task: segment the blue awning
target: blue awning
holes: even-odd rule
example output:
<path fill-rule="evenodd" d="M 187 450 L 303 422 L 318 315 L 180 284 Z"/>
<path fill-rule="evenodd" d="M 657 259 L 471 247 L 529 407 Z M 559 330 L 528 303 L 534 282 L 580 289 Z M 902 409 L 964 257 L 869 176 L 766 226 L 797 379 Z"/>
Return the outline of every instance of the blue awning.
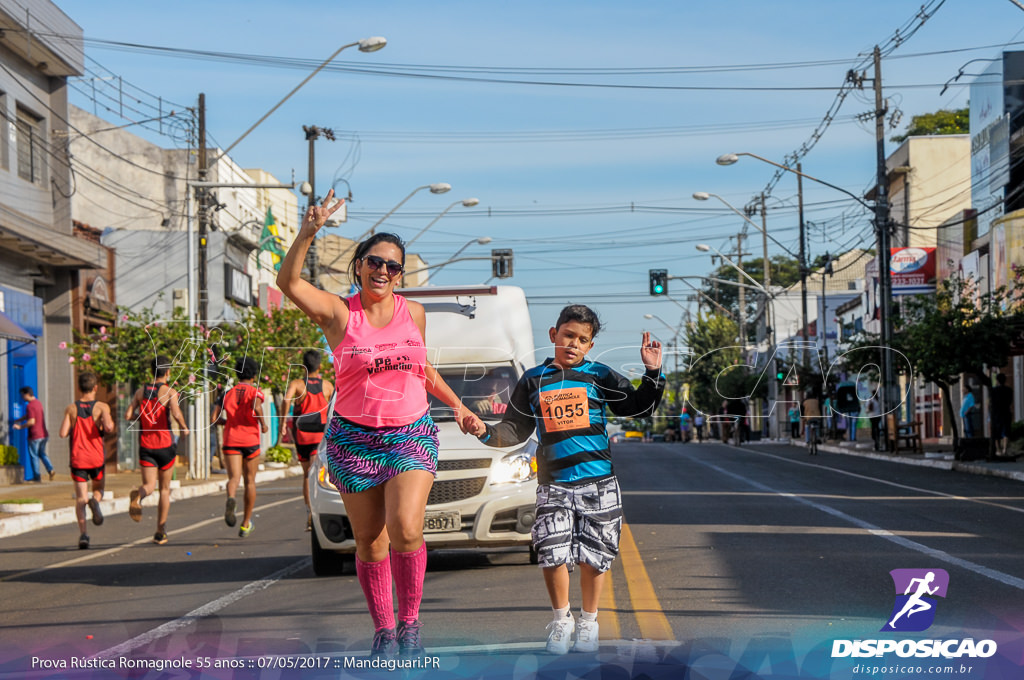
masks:
<path fill-rule="evenodd" d="M 5 339 L 23 342 L 36 343 L 36 338 L 5 314 L 0 311 L 0 339 Z"/>

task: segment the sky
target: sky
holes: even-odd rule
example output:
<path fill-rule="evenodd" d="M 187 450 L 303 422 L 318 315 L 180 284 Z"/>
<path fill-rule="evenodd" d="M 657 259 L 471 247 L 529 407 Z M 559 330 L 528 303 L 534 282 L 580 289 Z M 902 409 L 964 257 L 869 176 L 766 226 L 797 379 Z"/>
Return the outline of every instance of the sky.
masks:
<path fill-rule="evenodd" d="M 413 247 L 431 264 L 442 263 L 472 239 L 488 236 L 492 243 L 467 247 L 462 256 L 488 256 L 490 248 L 513 248 L 515 277 L 501 281 L 526 290 L 539 348 L 562 305 L 575 301 L 593 306 L 606 324 L 591 355 L 623 371 L 639 361 L 638 343 L 644 329 L 666 342 L 674 339 L 691 291 L 682 280 L 671 280 L 669 299 L 648 296 L 648 269 L 665 267 L 672 276 L 710 275 L 712 265 L 700 242 L 727 253 L 744 222 L 718 201 L 696 202 L 693 192 L 713 192 L 740 209 L 768 187 L 768 232 L 792 251 L 798 250 L 796 180 L 790 173 L 773 182 L 775 168 L 747 156 L 729 168 L 715 165 L 719 154 L 748 151 L 778 162 L 818 137 L 802 160 L 804 172 L 859 195 L 874 182 L 876 145 L 873 121 L 857 121 L 875 108 L 870 80 L 834 107 L 848 70 L 869 64 L 873 46 L 888 47 L 881 68 L 889 111 L 901 113 L 886 137 L 903 132 L 912 115 L 967 106 L 968 84 L 1001 50 L 1024 49 L 1024 11 L 1010 0 L 775 0 L 609 2 L 604 0 L 489 2 L 272 2 L 267 0 L 155 3 L 121 0 L 55 0 L 84 31 L 88 72 L 72 93 L 71 102 L 121 125 L 109 99 L 92 100 L 92 87 L 123 80 L 143 103 L 189 107 L 205 92 L 211 142 L 225 149 L 340 46 L 373 36 L 385 36 L 388 46 L 371 54 L 348 48 L 230 152 L 236 164 L 266 169 L 284 182 L 306 180 L 307 148 L 302 125 L 334 129 L 336 141 L 320 140 L 316 150 L 316 193 L 353 191 L 348 223 L 338 228 L 339 235 L 357 237 L 417 187 L 441 181 L 453 186 L 444 196 L 420 190 L 385 222 L 387 229 L 409 239 L 456 200 L 479 198 L 474 209 L 455 205 Z M 828 187 L 804 183 L 809 256 L 874 245 L 869 218 L 850 198 Z M 475 284 L 490 278 L 490 262 L 477 260 L 449 264 L 432 279 L 434 285 Z M 164 147 L 181 146 L 181 140 L 138 126 L 131 130 Z M 751 232 L 745 250 L 761 256 L 761 235 Z M 830 110 L 834 120 L 820 135 L 815 133 Z M 921 23 L 922 6 L 935 12 Z M 770 243 L 769 255 L 784 252 Z"/>

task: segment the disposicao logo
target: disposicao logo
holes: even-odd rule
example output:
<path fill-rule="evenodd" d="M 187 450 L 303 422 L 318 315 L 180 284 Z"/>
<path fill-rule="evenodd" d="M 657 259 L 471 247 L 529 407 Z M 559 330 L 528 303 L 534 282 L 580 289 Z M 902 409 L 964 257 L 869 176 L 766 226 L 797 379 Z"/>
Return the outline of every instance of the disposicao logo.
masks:
<path fill-rule="evenodd" d="M 895 569 L 890 572 L 894 585 L 895 599 L 893 609 L 881 631 L 917 632 L 927 630 L 934 622 L 937 603 L 936 597 L 946 597 L 950 577 L 944 569 Z M 989 658 L 998 652 L 997 644 L 992 640 L 975 640 L 969 637 L 962 639 L 901 639 L 833 640 L 832 658 L 855 657 L 881 657 L 891 653 L 903 658 L 911 657 L 926 658 Z"/>
<path fill-rule="evenodd" d="M 895 569 L 890 572 L 894 585 L 896 597 L 892 612 L 886 625 L 880 631 L 918 632 L 926 630 L 933 624 L 936 612 L 936 597 L 945 598 L 949 582 L 949 575 L 944 569 Z"/>

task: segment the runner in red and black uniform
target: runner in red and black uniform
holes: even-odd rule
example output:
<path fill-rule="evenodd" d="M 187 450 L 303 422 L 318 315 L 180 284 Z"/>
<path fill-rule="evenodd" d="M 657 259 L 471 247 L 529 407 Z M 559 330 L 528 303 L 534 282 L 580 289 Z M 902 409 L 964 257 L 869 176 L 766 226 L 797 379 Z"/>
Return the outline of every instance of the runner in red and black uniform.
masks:
<path fill-rule="evenodd" d="M 223 434 L 222 451 L 229 477 L 225 510 L 225 522 L 231 527 L 235 526 L 237 520 L 235 512 L 237 506 L 235 496 L 240 480 L 244 477 L 244 519 L 239 529 L 239 537 L 247 537 L 253 528 L 252 517 L 256 495 L 255 480 L 260 452 L 260 434 L 269 430 L 263 411 L 263 394 L 253 383 L 260 370 L 259 364 L 246 356 L 238 360 L 235 367 L 239 382 L 224 394 L 223 405 L 215 407 L 210 422 L 215 423 L 220 419 L 222 409 L 226 417 Z"/>
<path fill-rule="evenodd" d="M 90 540 L 86 532 L 86 504 L 92 512 L 92 520 L 95 525 L 102 525 L 104 518 L 100 506 L 104 491 L 104 454 L 103 434 L 115 430 L 109 407 L 106 403 L 96 401 L 97 377 L 94 373 L 86 372 L 78 376 L 79 399 L 66 407 L 60 429 L 61 438 L 70 437 L 70 458 L 71 476 L 75 486 L 76 515 L 80 532 L 79 549 L 88 549 Z M 88 498 L 88 481 L 92 479 L 92 496 Z"/>
<path fill-rule="evenodd" d="M 285 413 L 291 412 L 291 416 L 288 420 L 288 428 L 296 445 L 296 453 L 303 470 L 303 495 L 307 511 L 306 531 L 312 531 L 308 478 L 311 456 L 316 450 L 322 440 L 327 418 L 327 407 L 334 389 L 330 382 L 324 383 L 321 377 L 321 353 L 316 350 L 307 350 L 302 357 L 307 376 L 306 380 L 298 379 L 292 380 L 288 385 L 285 396 Z"/>
<path fill-rule="evenodd" d="M 130 421 L 137 418 L 133 424 L 140 430 L 140 462 L 142 474 L 142 485 L 130 493 L 129 516 L 138 523 L 142 516 L 141 501 L 151 494 L 159 481 L 159 495 L 157 529 L 153 539 L 154 543 L 163 544 L 167 543 L 166 525 L 170 503 L 170 484 L 176 459 L 176 448 L 171 429 L 171 417 L 178 424 L 182 437 L 188 436 L 189 431 L 178 402 L 178 393 L 168 384 L 169 358 L 158 355 L 151 364 L 153 382 L 137 389 L 125 417 Z"/>

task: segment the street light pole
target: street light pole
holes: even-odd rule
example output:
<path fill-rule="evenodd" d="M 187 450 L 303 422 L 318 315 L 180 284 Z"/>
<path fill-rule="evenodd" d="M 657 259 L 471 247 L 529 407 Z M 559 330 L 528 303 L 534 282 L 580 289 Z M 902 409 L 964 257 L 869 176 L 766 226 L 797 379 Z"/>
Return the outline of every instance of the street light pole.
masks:
<path fill-rule="evenodd" d="M 460 204 L 464 207 L 473 207 L 479 204 L 479 198 L 468 198 L 463 200 L 454 202 L 448 206 L 429 223 L 414 236 L 409 240 L 405 244 L 407 248 L 417 240 L 453 207 Z"/>

